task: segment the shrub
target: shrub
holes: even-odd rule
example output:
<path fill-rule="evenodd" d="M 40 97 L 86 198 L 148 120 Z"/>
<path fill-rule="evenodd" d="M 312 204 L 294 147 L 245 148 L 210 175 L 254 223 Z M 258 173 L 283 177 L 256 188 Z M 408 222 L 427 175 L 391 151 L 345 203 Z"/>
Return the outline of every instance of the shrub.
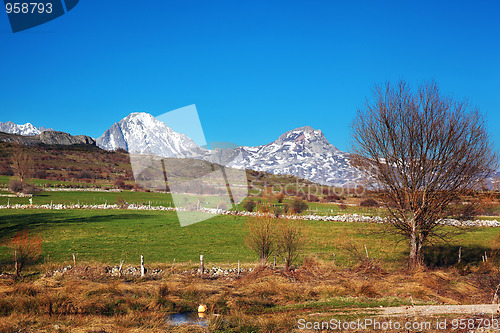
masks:
<path fill-rule="evenodd" d="M 274 208 L 273 206 L 273 213 L 276 218 L 277 218 L 284 213 L 284 212 L 283 208 L 279 206 L 275 206 Z"/>
<path fill-rule="evenodd" d="M 127 208 L 128 206 L 127 202 L 120 196 L 118 196 L 117 199 L 117 204 L 119 207 L 120 208 Z"/>
<path fill-rule="evenodd" d="M 288 203 L 284 203 L 282 206 L 283 210 L 283 213 L 286 214 L 290 211 L 290 205 Z"/>
<path fill-rule="evenodd" d="M 16 276 L 20 276 L 22 269 L 28 264 L 32 262 L 36 261 L 42 252 L 42 241 L 41 237 L 31 236 L 28 230 L 24 230 L 15 235 L 11 242 L 10 246 L 14 252 L 14 258 L 16 265 Z"/>
<path fill-rule="evenodd" d="M 299 214 L 308 209 L 308 204 L 303 200 L 299 198 L 295 198 L 292 202 L 291 206 L 294 213 Z"/>
<path fill-rule="evenodd" d="M 307 201 L 312 202 L 318 202 L 319 200 L 319 199 L 316 195 L 312 194 L 308 194 L 306 198 Z"/>
<path fill-rule="evenodd" d="M 258 210 L 263 213 L 268 213 L 270 211 L 270 207 L 269 204 L 263 203 L 261 202 L 258 206 Z"/>
<path fill-rule="evenodd" d="M 275 250 L 275 230 L 274 219 L 267 217 L 257 217 L 255 218 L 251 218 L 248 223 L 248 230 L 249 232 L 246 238 L 246 245 L 255 252 L 258 256 L 261 264 L 264 265 L 266 264 L 269 257 Z"/>
<path fill-rule="evenodd" d="M 22 192 L 23 188 L 23 182 L 17 179 L 14 179 L 10 180 L 8 188 L 10 189 L 8 190 L 14 193 L 18 193 Z"/>
<path fill-rule="evenodd" d="M 279 225 L 278 232 L 278 236 L 277 245 L 279 253 L 285 258 L 286 262 L 286 269 L 288 270 L 291 265 L 297 260 L 300 253 L 305 244 L 304 239 L 302 228 L 298 221 L 290 220 L 281 220 Z"/>
<path fill-rule="evenodd" d="M 48 173 L 44 170 L 39 170 L 34 173 L 33 177 L 39 179 L 47 179 L 48 175 Z"/>
<path fill-rule="evenodd" d="M 93 173 L 86 170 L 83 170 L 79 172 L 74 176 L 77 179 L 91 179 L 95 178 L 96 175 Z"/>
<path fill-rule="evenodd" d="M 248 199 L 243 202 L 243 207 L 246 211 L 250 212 L 254 212 L 253 211 L 256 205 L 254 200 L 250 199 Z"/>
<path fill-rule="evenodd" d="M 322 199 L 326 202 L 328 202 L 339 201 L 341 199 L 338 195 L 334 194 L 329 194 L 331 195 L 327 195 Z"/>
<path fill-rule="evenodd" d="M 42 191 L 41 189 L 31 184 L 30 184 L 23 186 L 23 193 L 26 194 L 36 195 L 41 193 Z"/>
<path fill-rule="evenodd" d="M 375 200 L 371 198 L 367 199 L 366 199 L 360 202 L 359 206 L 364 207 L 379 207 L 379 203 Z"/>
<path fill-rule="evenodd" d="M 118 179 L 114 181 L 114 185 L 118 188 L 123 189 L 125 185 L 124 181 L 119 179 Z"/>
<path fill-rule="evenodd" d="M 285 197 L 284 193 L 280 192 L 277 196 L 276 198 L 278 202 L 278 203 L 282 203 Z"/>
<path fill-rule="evenodd" d="M 14 173 L 12 169 L 13 168 L 7 167 L 4 167 L 0 168 L 0 173 L 1 175 L 12 176 L 14 175 Z"/>

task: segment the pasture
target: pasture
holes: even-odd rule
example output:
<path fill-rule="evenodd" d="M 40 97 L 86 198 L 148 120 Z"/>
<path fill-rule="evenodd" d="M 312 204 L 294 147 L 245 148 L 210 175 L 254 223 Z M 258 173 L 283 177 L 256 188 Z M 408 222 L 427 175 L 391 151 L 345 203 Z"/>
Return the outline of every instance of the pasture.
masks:
<path fill-rule="evenodd" d="M 116 265 L 122 260 L 127 264 L 138 264 L 140 255 L 144 255 L 148 264 L 171 264 L 175 258 L 177 262 L 196 264 L 200 254 L 204 254 L 207 265 L 216 264 L 234 265 L 239 261 L 246 264 L 254 264 L 258 259 L 245 244 L 248 218 L 236 216 L 218 215 L 199 223 L 185 227 L 180 227 L 175 212 L 167 211 L 137 211 L 121 209 L 111 210 L 40 210 L 34 209 L 20 210 L 2 209 L 0 213 L 0 264 L 4 267 L 12 267 L 12 254 L 7 242 L 18 232 L 27 229 L 33 234 L 41 236 L 43 240 L 43 254 L 38 263 L 71 263 L 72 253 L 77 253 L 79 261 Z M 301 221 L 307 245 L 302 252 L 300 261 L 307 257 L 313 257 L 326 263 L 331 262 L 335 252 L 337 265 L 348 267 L 355 265 L 366 257 L 365 245 L 370 259 L 374 259 L 387 268 L 402 267 L 407 253 L 407 245 L 405 241 L 388 232 L 386 226 L 378 224 L 313 221 Z M 496 255 L 495 239 L 498 233 L 497 228 L 472 228 L 452 238 L 447 242 L 439 241 L 429 247 L 428 263 L 432 265 L 452 265 L 456 260 L 457 248 L 461 246 L 464 260 L 471 263 L 479 262 L 485 250 L 491 258 Z M 444 231 L 460 231 L 445 226 Z"/>

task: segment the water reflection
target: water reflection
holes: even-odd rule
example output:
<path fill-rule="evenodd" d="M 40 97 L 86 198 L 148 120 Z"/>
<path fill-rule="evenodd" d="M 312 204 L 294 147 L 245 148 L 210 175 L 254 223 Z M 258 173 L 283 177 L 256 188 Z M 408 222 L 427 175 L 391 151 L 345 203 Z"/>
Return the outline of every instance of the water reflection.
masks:
<path fill-rule="evenodd" d="M 185 312 L 183 313 L 178 313 L 168 316 L 167 320 L 169 324 L 174 326 L 178 326 L 186 324 L 192 325 L 207 326 L 207 321 L 205 313 L 191 312 Z"/>

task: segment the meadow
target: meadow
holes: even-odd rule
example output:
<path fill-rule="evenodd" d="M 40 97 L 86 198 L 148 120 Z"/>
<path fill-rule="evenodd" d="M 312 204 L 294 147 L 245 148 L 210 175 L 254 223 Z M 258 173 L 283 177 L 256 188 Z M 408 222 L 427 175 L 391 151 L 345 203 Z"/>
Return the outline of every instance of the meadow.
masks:
<path fill-rule="evenodd" d="M 234 265 L 239 261 L 246 264 L 254 264 L 258 259 L 245 244 L 248 218 L 228 215 L 218 215 L 199 223 L 184 227 L 179 226 L 175 212 L 167 211 L 138 211 L 121 209 L 109 210 L 87 210 L 83 209 L 63 210 L 17 210 L 5 209 L 0 211 L 0 263 L 4 269 L 12 266 L 12 254 L 7 243 L 16 233 L 25 229 L 34 235 L 39 235 L 43 240 L 43 254 L 38 263 L 51 262 L 62 263 L 71 262 L 72 253 L 77 253 L 79 260 L 114 265 L 123 260 L 128 264 L 137 264 L 142 253 L 149 264 L 168 264 L 174 262 L 197 263 L 200 253 L 205 256 L 207 263 Z M 387 232 L 386 226 L 378 224 L 313 221 L 301 221 L 306 241 L 306 245 L 301 255 L 301 261 L 308 256 L 326 262 L 332 261 L 334 252 L 337 265 L 349 267 L 366 256 L 365 245 L 370 259 L 377 259 L 387 268 L 403 266 L 407 249 L 406 242 L 391 233 Z M 429 258 L 429 263 L 435 265 L 444 263 L 453 264 L 459 246 L 463 248 L 464 261 L 479 262 L 484 251 L 491 253 L 498 232 L 496 228 L 472 228 L 445 242 L 438 242 L 430 247 L 429 253 L 437 253 Z M 447 227 L 443 227 L 445 231 L 460 231 Z"/>

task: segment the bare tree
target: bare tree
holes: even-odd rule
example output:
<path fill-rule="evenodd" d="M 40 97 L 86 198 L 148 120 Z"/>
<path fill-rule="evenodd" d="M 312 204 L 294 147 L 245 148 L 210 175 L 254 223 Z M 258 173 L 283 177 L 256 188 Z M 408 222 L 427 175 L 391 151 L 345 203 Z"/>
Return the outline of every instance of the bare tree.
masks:
<path fill-rule="evenodd" d="M 288 219 L 281 219 L 278 223 L 278 235 L 277 246 L 279 253 L 283 256 L 286 261 L 285 265 L 287 270 L 288 270 L 293 263 L 298 259 L 299 255 L 305 244 L 305 240 L 302 227 L 300 222 L 294 220 Z"/>
<path fill-rule="evenodd" d="M 25 179 L 30 177 L 32 173 L 33 169 L 33 164 L 34 166 L 33 160 L 23 149 L 21 143 L 15 143 L 13 146 L 12 154 L 11 156 L 12 168 L 16 177 L 18 177 L 21 182 L 24 182 Z"/>
<path fill-rule="evenodd" d="M 405 81 L 400 81 L 395 85 L 375 86 L 373 100 L 367 101 L 365 107 L 359 111 L 352 125 L 352 131 L 354 144 L 352 158 L 355 165 L 366 174 L 386 197 L 391 222 L 397 232 L 409 240 L 409 267 L 414 268 L 423 265 L 422 248 L 431 237 L 438 235 L 439 220 L 446 216 L 446 208 L 454 199 L 465 191 L 475 188 L 497 168 L 497 156 L 492 147 L 487 132 L 485 119 L 479 111 L 467 103 L 441 96 L 436 82 L 423 83 L 415 93 Z"/>
<path fill-rule="evenodd" d="M 249 234 L 247 235 L 246 242 L 247 246 L 253 250 L 259 257 L 260 262 L 261 266 L 266 264 L 270 256 L 275 250 L 276 245 L 275 234 L 276 233 L 275 222 L 271 217 L 254 217 L 249 220 L 248 224 L 248 228 Z"/>

